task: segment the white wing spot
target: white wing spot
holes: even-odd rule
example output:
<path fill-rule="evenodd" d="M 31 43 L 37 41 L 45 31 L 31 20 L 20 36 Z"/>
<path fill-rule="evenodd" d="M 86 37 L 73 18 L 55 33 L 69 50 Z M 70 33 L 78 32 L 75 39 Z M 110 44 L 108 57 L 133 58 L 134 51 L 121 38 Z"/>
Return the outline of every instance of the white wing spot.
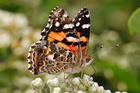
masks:
<path fill-rule="evenodd" d="M 64 29 L 66 29 L 71 28 L 71 29 L 75 26 L 72 24 L 65 24 L 63 28 Z"/>
<path fill-rule="evenodd" d="M 66 13 L 62 16 L 67 17 L 67 14 Z"/>
<path fill-rule="evenodd" d="M 53 13 L 53 10 L 50 12 Z M 55 7 L 54 10 L 56 9 Z"/>
<path fill-rule="evenodd" d="M 82 18 L 77 19 L 80 21 L 81 19 Z"/>
<path fill-rule="evenodd" d="M 55 25 L 57 27 L 61 24 L 58 22 L 56 22 Z"/>
<path fill-rule="evenodd" d="M 45 32 L 46 30 L 44 28 L 42 32 Z"/>
<path fill-rule="evenodd" d="M 89 18 L 90 15 L 88 14 L 84 16 L 88 17 L 86 18 Z"/>
<path fill-rule="evenodd" d="M 30 64 L 28 64 L 28 68 L 30 68 Z"/>
<path fill-rule="evenodd" d="M 46 57 L 50 60 L 54 61 L 53 57 L 54 59 L 54 54 L 50 55 L 49 55 Z"/>
<path fill-rule="evenodd" d="M 69 24 L 69 28 L 73 28 L 74 25 L 73 24 Z"/>
<path fill-rule="evenodd" d="M 80 24 L 80 22 L 77 22 L 76 26 L 77 28 Z"/>
<path fill-rule="evenodd" d="M 71 37 L 67 37 L 67 40 L 70 41 L 78 42 L 78 39 L 70 36 Z"/>
<path fill-rule="evenodd" d="M 55 19 L 58 20 L 58 18 Z"/>
<path fill-rule="evenodd" d="M 64 29 L 68 29 L 69 28 L 68 24 L 65 24 L 64 27 Z"/>
<path fill-rule="evenodd" d="M 32 60 L 28 59 L 28 63 L 29 62 Z M 28 57 L 29 57 L 29 56 L 28 55 Z"/>
<path fill-rule="evenodd" d="M 49 27 L 49 23 L 48 23 L 46 27 Z"/>
<path fill-rule="evenodd" d="M 81 16 L 84 17 L 84 15 Z"/>
<path fill-rule="evenodd" d="M 31 48 L 30 46 L 29 52 L 31 52 Z M 30 57 L 30 53 L 28 53 L 28 57 Z"/>
<path fill-rule="evenodd" d="M 91 27 L 90 26 L 90 24 L 83 24 L 82 27 L 83 29 Z"/>
<path fill-rule="evenodd" d="M 44 45 L 44 49 L 47 49 L 46 45 L 45 47 Z"/>

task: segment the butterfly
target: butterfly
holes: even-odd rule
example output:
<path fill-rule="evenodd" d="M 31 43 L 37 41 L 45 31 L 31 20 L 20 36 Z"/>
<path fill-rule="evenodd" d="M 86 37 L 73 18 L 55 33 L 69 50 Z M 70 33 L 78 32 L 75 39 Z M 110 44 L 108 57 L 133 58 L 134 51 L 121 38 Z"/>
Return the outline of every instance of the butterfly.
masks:
<path fill-rule="evenodd" d="M 70 19 L 66 11 L 63 9 L 57 6 L 51 12 L 49 16 L 48 24 L 47 25 L 41 33 L 40 40 L 32 45 L 29 50 L 28 57 L 28 70 L 34 74 L 36 75 L 41 73 L 56 74 L 63 72 L 77 73 L 79 72 L 92 62 L 93 60 L 94 59 L 89 56 L 87 56 L 88 47 L 89 43 L 90 27 L 90 15 L 88 9 L 84 7 L 85 8 L 82 8 L 73 20 Z"/>

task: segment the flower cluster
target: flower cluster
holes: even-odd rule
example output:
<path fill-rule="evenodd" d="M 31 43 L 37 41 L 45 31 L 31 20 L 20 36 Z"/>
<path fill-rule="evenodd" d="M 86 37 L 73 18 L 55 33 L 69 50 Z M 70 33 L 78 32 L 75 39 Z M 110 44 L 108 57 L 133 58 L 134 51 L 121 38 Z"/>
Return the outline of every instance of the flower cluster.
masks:
<path fill-rule="evenodd" d="M 32 87 L 36 90 L 36 93 L 111 93 L 111 91 L 109 90 L 105 90 L 103 86 L 99 86 L 98 83 L 93 81 L 93 78 L 85 74 L 82 79 L 78 77 L 67 79 L 64 83 L 63 80 L 59 77 L 53 79 L 49 79 L 47 82 L 43 82 L 40 78 L 37 78 L 31 82 Z M 122 93 L 118 91 L 119 92 L 114 92 L 117 93 Z M 126 92 L 121 92 L 124 93 L 128 93 Z"/>

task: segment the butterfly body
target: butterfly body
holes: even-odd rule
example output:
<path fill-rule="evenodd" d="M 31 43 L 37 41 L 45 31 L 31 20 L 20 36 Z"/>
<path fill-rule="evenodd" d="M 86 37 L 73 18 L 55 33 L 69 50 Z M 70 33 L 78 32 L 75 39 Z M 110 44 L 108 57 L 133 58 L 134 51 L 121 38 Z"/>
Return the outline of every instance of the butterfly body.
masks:
<path fill-rule="evenodd" d="M 40 41 L 37 42 L 33 44 L 30 48 L 28 56 L 28 66 L 29 64 L 28 70 L 32 72 L 34 74 L 46 73 L 51 74 L 55 74 L 59 73 L 64 72 L 76 73 L 79 72 L 84 68 L 91 63 L 93 59 L 89 56 L 87 56 L 88 45 L 89 43 L 90 24 L 90 20 L 89 13 L 87 9 L 88 8 L 83 8 L 77 15 L 73 21 L 72 22 L 68 15 L 62 8 L 58 7 L 56 7 L 50 14 L 48 23 L 44 30 L 41 33 Z"/>

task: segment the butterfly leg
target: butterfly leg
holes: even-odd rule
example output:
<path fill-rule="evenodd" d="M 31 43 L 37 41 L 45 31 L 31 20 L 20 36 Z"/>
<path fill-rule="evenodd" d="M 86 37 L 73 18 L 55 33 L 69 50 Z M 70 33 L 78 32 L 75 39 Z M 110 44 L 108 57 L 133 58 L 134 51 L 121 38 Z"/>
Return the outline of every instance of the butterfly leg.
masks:
<path fill-rule="evenodd" d="M 96 71 L 92 64 L 90 64 L 94 71 L 94 74 L 92 75 L 96 74 Z"/>
<path fill-rule="evenodd" d="M 91 74 L 90 67 L 88 66 L 85 68 L 84 67 L 84 71 L 86 69 L 89 69 L 89 76 L 91 76 Z"/>
<path fill-rule="evenodd" d="M 65 80 L 68 79 L 69 75 L 70 77 L 71 72 L 66 72 L 64 72 L 64 82 L 65 84 Z M 69 74 L 66 78 L 65 75 L 66 73 Z"/>
<path fill-rule="evenodd" d="M 90 71 L 91 73 L 90 68 L 88 65 L 86 68 L 82 68 L 81 71 L 81 75 L 82 83 L 83 85 L 83 72 L 85 69 L 89 69 L 89 76 L 91 76 L 91 75 Z"/>

